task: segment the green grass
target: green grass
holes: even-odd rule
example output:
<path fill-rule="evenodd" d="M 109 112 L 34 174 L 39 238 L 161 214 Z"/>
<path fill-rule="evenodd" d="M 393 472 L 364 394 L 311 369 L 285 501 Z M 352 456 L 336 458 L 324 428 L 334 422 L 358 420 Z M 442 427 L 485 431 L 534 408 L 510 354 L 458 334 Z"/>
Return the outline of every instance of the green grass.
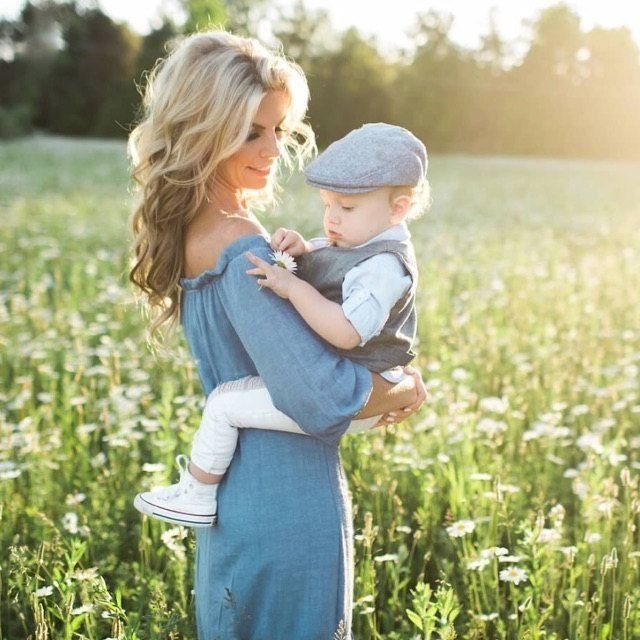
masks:
<path fill-rule="evenodd" d="M 517 158 L 431 157 L 432 210 L 412 225 L 421 267 L 419 359 L 432 395 L 428 406 L 405 424 L 343 440 L 343 455 L 354 497 L 357 559 L 354 628 L 358 640 L 428 638 L 629 640 L 640 636 L 640 568 L 638 475 L 640 468 L 640 169 L 639 165 Z M 136 490 L 174 477 L 173 455 L 185 450 L 199 421 L 201 400 L 197 374 L 182 341 L 172 353 L 153 357 L 144 345 L 144 323 L 126 279 L 128 239 L 127 167 L 123 143 L 39 137 L 0 145 L 0 367 L 0 640 L 193 638 L 193 539 L 186 531 L 141 519 L 130 503 Z M 296 178 L 290 180 L 278 214 L 265 219 L 268 226 L 285 224 L 315 235 L 320 231 L 317 196 Z"/>

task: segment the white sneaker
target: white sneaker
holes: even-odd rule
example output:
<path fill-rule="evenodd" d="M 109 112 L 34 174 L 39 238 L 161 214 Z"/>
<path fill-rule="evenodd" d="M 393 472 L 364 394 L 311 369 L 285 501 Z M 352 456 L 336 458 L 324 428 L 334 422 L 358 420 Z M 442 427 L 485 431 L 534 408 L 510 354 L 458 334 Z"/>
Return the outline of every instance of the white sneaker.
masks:
<path fill-rule="evenodd" d="M 150 491 L 137 494 L 134 500 L 134 507 L 142 513 L 157 519 L 187 527 L 200 528 L 213 526 L 217 519 L 217 484 L 205 484 L 194 478 L 188 469 L 189 460 L 187 456 L 181 454 L 176 457 L 176 462 L 180 472 L 180 479 L 178 483 Z"/>

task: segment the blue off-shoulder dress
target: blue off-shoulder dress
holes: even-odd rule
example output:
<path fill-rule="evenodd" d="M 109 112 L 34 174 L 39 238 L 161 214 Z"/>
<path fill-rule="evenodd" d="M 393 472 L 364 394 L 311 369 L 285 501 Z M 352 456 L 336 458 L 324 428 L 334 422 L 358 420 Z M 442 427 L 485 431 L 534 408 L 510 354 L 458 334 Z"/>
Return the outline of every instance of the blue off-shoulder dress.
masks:
<path fill-rule="evenodd" d="M 194 278 L 182 280 L 182 325 L 207 395 L 220 383 L 259 373 L 280 410 L 292 417 L 309 436 L 259 430 L 241 430 L 235 456 L 218 493 L 219 524 L 215 527 L 196 530 L 196 614 L 199 640 L 329 640 L 349 637 L 352 592 L 352 524 L 349 500 L 338 451 L 339 440 L 353 415 L 362 408 L 371 390 L 371 375 L 365 368 L 338 356 L 308 328 L 290 304 L 269 291 L 259 289 L 255 278 L 245 273 L 252 266 L 243 254 L 248 250 L 270 262 L 270 249 L 263 236 L 242 236 L 225 249 L 214 268 Z"/>

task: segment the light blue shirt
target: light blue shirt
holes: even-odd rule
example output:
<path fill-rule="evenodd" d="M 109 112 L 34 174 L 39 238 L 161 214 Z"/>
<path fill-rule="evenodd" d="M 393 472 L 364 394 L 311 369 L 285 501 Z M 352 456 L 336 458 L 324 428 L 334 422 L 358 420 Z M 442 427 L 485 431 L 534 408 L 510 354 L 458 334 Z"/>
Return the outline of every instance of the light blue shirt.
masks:
<path fill-rule="evenodd" d="M 370 340 L 381 332 L 389 317 L 390 311 L 396 303 L 411 288 L 411 278 L 399 258 L 391 253 L 385 252 L 374 256 L 360 263 L 346 274 L 342 286 L 343 301 L 342 308 L 346 317 L 351 323 L 361 338 L 360 346 L 363 346 Z M 365 246 L 374 242 L 384 240 L 404 241 L 410 239 L 410 234 L 405 224 L 392 226 L 360 246 Z M 319 248 L 329 243 L 325 238 L 311 239 L 312 247 Z"/>

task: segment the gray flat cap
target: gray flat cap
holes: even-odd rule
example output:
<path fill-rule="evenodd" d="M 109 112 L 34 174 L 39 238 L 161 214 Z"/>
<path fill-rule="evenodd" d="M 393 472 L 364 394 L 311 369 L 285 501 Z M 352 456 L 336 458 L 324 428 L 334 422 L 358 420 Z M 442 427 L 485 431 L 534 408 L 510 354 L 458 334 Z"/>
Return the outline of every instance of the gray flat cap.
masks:
<path fill-rule="evenodd" d="M 307 183 L 314 187 L 340 193 L 363 193 L 387 186 L 417 185 L 426 174 L 428 161 L 426 149 L 423 143 L 405 128 L 384 123 L 370 123 L 352 131 L 342 138 L 334 142 L 305 168 L 304 172 Z"/>

